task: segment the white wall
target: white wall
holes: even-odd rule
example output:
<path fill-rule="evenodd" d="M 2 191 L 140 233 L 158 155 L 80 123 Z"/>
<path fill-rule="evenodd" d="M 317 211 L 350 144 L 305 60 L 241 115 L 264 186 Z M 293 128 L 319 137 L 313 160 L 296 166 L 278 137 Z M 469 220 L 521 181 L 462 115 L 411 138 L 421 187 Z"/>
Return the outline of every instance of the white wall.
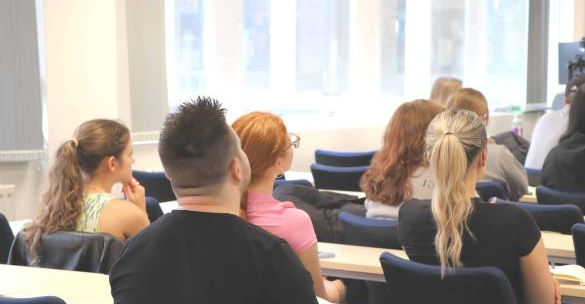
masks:
<path fill-rule="evenodd" d="M 48 121 L 48 141 L 50 161 L 60 143 L 72 136 L 72 131 L 82 122 L 96 117 L 127 120 L 127 117 L 118 116 L 118 104 L 129 102 L 118 95 L 118 47 L 117 8 L 115 0 L 57 0 L 45 2 L 45 23 L 47 82 L 46 86 Z"/>

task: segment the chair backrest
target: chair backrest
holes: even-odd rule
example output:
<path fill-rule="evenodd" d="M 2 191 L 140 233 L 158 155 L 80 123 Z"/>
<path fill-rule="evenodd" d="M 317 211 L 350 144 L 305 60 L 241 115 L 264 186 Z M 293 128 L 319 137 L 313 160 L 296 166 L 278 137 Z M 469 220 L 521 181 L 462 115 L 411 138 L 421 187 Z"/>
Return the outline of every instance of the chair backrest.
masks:
<path fill-rule="evenodd" d="M 315 152 L 315 162 L 318 164 L 340 167 L 348 167 L 369 166 L 373 157 L 377 151 L 353 152 L 344 152 L 325 150 L 321 149 L 317 149 Z"/>
<path fill-rule="evenodd" d="M 530 213 L 541 230 L 558 232 L 560 233 L 567 234 L 571 233 L 571 228 L 578 223 L 584 223 L 582 212 L 577 206 L 571 204 L 555 205 L 544 205 L 529 203 L 520 203 L 497 199 L 496 203 L 501 204 L 508 204 L 516 206 L 526 210 Z"/>
<path fill-rule="evenodd" d="M 361 191 L 359 184 L 362 175 L 368 170 L 368 166 L 352 167 L 336 167 L 317 164 L 311 164 L 310 168 L 316 188 L 321 189 L 342 190 L 347 191 Z"/>
<path fill-rule="evenodd" d="M 8 260 L 8 264 L 25 266 L 38 266 L 38 267 L 91 272 L 109 274 L 111 267 L 120 255 L 123 244 L 118 239 L 111 235 L 103 233 L 91 233 L 64 231 L 59 231 L 54 233 L 42 235 L 36 250 L 39 257 L 39 261 L 37 265 L 32 265 L 33 261 L 33 256 L 29 247 L 24 238 L 23 232 L 19 232 L 11 248 Z"/>
<path fill-rule="evenodd" d="M 160 208 L 159 202 L 156 198 L 152 197 L 146 197 L 145 202 L 146 211 L 149 219 L 150 223 L 152 223 L 162 216 L 164 214 L 161 207 Z"/>
<path fill-rule="evenodd" d="M 6 264 L 11 245 L 14 239 L 14 235 L 8 221 L 4 215 L 0 212 L 0 264 Z"/>
<path fill-rule="evenodd" d="M 381 248 L 402 249 L 398 239 L 398 220 L 370 219 L 352 214 L 348 212 L 342 212 L 338 215 L 343 228 L 346 244 Z M 390 297 L 385 283 L 366 281 L 369 301 L 370 304 L 382 304 L 389 303 Z"/>
<path fill-rule="evenodd" d="M 62 299 L 58 297 L 54 296 L 47 296 L 27 298 L 16 298 L 0 296 L 0 304 L 66 304 L 66 302 Z"/>
<path fill-rule="evenodd" d="M 564 204 L 571 204 L 575 205 L 579 207 L 584 214 L 585 212 L 585 193 L 579 193 L 565 192 L 557 190 L 541 185 L 536 187 L 537 200 L 539 204 L 553 205 Z"/>
<path fill-rule="evenodd" d="M 581 266 L 585 267 L 585 224 L 575 224 L 572 228 L 572 232 L 574 248 L 575 251 L 576 263 Z"/>
<path fill-rule="evenodd" d="M 529 168 L 525 168 L 527 174 L 528 180 L 529 185 L 535 187 L 541 184 L 542 172 L 542 170 L 540 169 Z"/>
<path fill-rule="evenodd" d="M 506 276 L 501 270 L 495 267 L 476 267 L 472 268 L 462 267 L 457 269 L 441 278 L 440 267 L 433 265 L 427 265 L 403 259 L 385 251 L 381 256 L 380 261 L 393 303 L 448 303 L 452 304 L 465 303 L 493 303 L 510 304 L 517 303 L 514 292 Z"/>
<path fill-rule="evenodd" d="M 288 180 L 283 178 L 281 179 L 277 179 L 275 180 L 273 188 L 280 187 L 278 186 L 285 185 L 300 185 L 309 187 L 313 187 L 312 183 L 309 181 L 305 179 L 300 179 Z"/>
<path fill-rule="evenodd" d="M 506 184 L 500 181 L 479 181 L 476 185 L 476 190 L 480 196 L 482 200 L 487 201 L 494 197 L 501 199 L 509 199 Z"/>
<path fill-rule="evenodd" d="M 156 198 L 159 202 L 163 202 L 176 200 L 176 197 L 173 191 L 169 180 L 165 176 L 164 172 L 151 172 L 139 171 L 133 170 L 133 177 L 145 188 L 145 192 L 146 196 L 150 196 Z"/>
<path fill-rule="evenodd" d="M 348 244 L 362 246 L 395 249 L 402 249 L 401 245 L 398 239 L 398 220 L 374 219 L 367 218 L 349 213 L 350 212 L 341 212 L 339 216 L 344 232 Z"/>

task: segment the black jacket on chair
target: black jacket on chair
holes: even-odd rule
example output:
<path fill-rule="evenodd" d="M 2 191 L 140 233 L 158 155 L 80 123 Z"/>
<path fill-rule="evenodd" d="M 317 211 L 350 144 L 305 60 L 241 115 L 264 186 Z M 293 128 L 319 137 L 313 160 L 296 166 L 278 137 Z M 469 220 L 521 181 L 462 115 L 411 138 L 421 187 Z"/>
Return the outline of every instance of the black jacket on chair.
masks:
<path fill-rule="evenodd" d="M 39 257 L 38 267 L 91 272 L 109 274 L 111 267 L 118 258 L 123 245 L 118 239 L 111 235 L 102 233 L 92 233 L 61 231 L 49 234 L 44 234 L 41 238 L 36 251 Z M 8 259 L 8 264 L 26 266 L 32 266 L 33 256 L 29 246 L 25 241 L 23 233 L 20 232 L 15 239 L 10 251 Z"/>

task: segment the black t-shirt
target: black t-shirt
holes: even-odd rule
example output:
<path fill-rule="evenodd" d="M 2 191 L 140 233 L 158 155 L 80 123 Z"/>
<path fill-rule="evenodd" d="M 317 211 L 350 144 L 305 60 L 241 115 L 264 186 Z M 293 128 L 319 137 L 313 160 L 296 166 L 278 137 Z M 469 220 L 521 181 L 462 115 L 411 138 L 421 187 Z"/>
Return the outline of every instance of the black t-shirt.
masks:
<path fill-rule="evenodd" d="M 233 215 L 176 210 L 159 219 L 127 242 L 124 247 L 120 259 L 113 265 L 110 277 L 111 290 L 116 303 L 306 303 L 317 303 L 310 276 L 296 255 L 285 241 Z"/>
<path fill-rule="evenodd" d="M 542 180 L 542 184 L 546 186 L 557 190 L 571 192 L 585 192 L 585 134 L 579 132 L 575 132 L 567 138 L 562 141 L 554 148 L 550 151 L 543 164 Z"/>
<path fill-rule="evenodd" d="M 463 265 L 467 267 L 494 266 L 500 268 L 507 276 L 516 294 L 518 303 L 524 303 L 525 301 L 519 262 L 519 258 L 525 256 L 531 252 L 540 239 L 540 231 L 534 220 L 528 212 L 515 206 L 484 203 L 478 198 L 472 200 L 474 209 L 468 221 L 468 226 L 475 238 L 471 237 L 468 233 L 464 234 L 461 258 Z M 436 227 L 432 213 L 430 200 L 420 200 L 412 199 L 403 204 L 399 212 L 399 239 L 407 254 L 411 260 L 428 264 L 440 264 L 435 250 L 434 241 L 436 233 Z"/>

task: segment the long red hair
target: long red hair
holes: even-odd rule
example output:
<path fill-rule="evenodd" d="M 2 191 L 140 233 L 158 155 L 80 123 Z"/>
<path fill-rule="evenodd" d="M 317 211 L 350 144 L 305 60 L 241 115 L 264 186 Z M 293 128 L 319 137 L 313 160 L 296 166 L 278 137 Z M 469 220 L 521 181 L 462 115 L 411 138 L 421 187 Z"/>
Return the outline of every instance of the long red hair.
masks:
<path fill-rule="evenodd" d="M 360 186 L 370 200 L 380 202 L 387 205 L 396 206 L 412 196 L 412 190 L 408 181 L 414 171 L 422 166 L 426 166 L 428 162 L 425 157 L 425 135 L 428 125 L 436 115 L 444 111 L 445 107 L 433 101 L 420 99 L 402 104 L 394 113 L 386 128 L 383 140 L 383 147 L 373 158 L 369 169 L 362 177 Z"/>

